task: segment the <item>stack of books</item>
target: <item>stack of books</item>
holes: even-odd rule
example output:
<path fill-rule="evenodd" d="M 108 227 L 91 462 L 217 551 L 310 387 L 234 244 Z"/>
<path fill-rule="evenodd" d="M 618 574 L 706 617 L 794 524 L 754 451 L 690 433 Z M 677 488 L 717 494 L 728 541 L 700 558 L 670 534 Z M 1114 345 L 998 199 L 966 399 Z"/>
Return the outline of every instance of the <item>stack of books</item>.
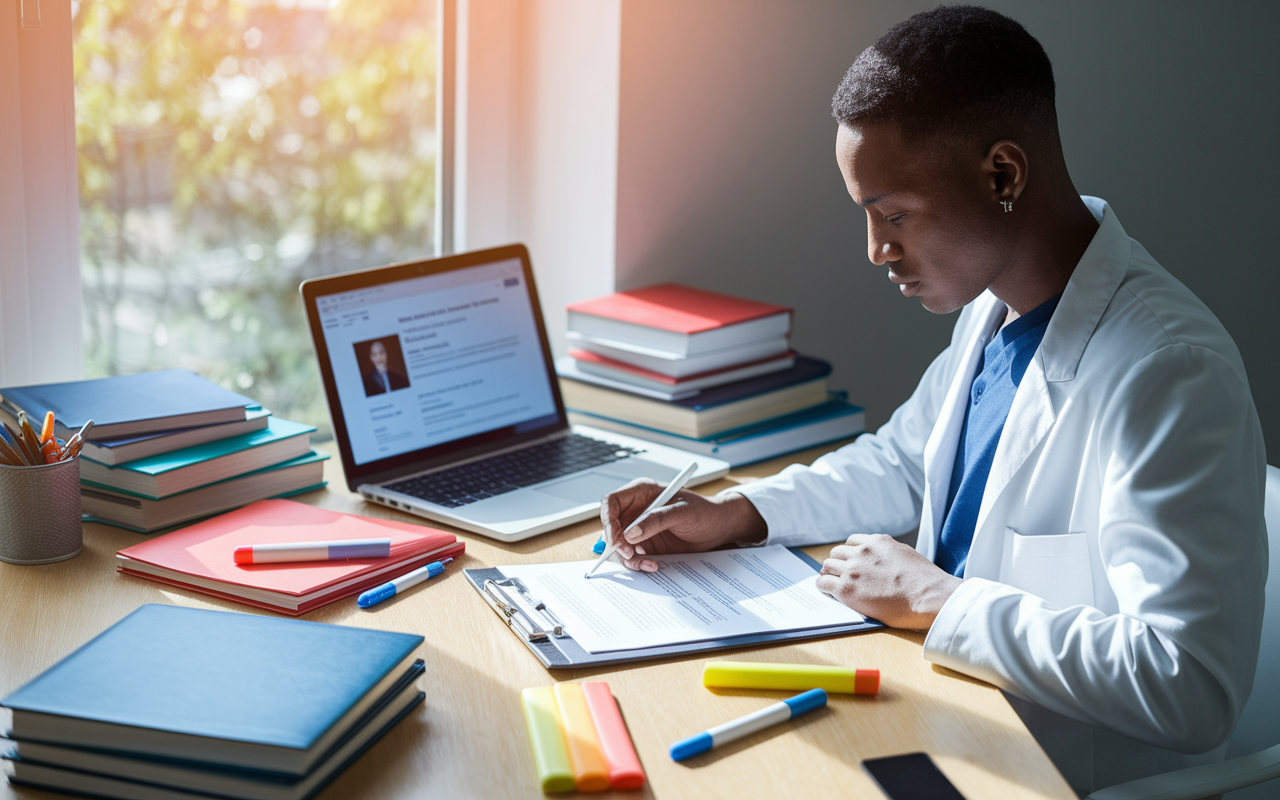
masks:
<path fill-rule="evenodd" d="M 864 430 L 864 411 L 828 389 L 829 363 L 796 354 L 789 346 L 792 309 L 673 284 L 663 284 L 569 305 L 568 310 L 569 355 L 556 361 L 561 390 L 572 421 L 720 458 L 735 466 L 855 435 Z"/>
<path fill-rule="evenodd" d="M 244 614 L 160 605 L 144 605 L 0 702 L 12 711 L 12 726 L 0 756 L 12 762 L 11 783 L 99 797 L 181 800 L 214 796 L 255 800 L 303 800 L 318 792 L 425 699 L 415 685 L 425 666 L 415 655 L 424 638 L 419 636 Z"/>
<path fill-rule="evenodd" d="M 55 414 L 55 434 L 66 439 L 92 419 L 81 455 L 82 510 L 88 518 L 142 532 L 149 532 L 244 505 L 257 500 L 300 493 L 323 486 L 323 461 L 329 457 L 310 447 L 311 426 L 276 418 L 250 399 L 226 390 L 186 369 L 171 369 L 140 374 L 0 390 L 0 418 L 15 417 L 21 410 L 37 420 L 50 410 Z"/>

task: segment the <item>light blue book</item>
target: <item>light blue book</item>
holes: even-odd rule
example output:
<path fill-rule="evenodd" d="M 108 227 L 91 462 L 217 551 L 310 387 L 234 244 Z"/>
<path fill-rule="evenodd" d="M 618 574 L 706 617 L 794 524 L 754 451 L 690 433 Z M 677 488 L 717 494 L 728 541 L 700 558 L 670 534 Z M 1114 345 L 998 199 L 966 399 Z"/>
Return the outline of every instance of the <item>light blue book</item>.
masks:
<path fill-rule="evenodd" d="M 157 500 L 86 481 L 81 481 L 81 507 L 83 520 L 108 524 L 143 533 L 150 533 L 165 528 L 231 510 L 258 500 L 287 497 L 324 487 L 326 483 L 323 478 L 324 463 L 330 455 L 312 450 L 306 455 L 242 475 L 226 479 Z"/>
<path fill-rule="evenodd" d="M 824 404 L 704 438 L 695 439 L 575 409 L 568 409 L 570 422 L 608 430 L 680 449 L 695 454 L 710 456 L 726 461 L 734 467 L 857 435 L 865 431 L 865 409 L 843 401 L 842 393 L 836 393 L 832 400 Z"/>
<path fill-rule="evenodd" d="M 271 417 L 266 429 L 148 457 L 113 467 L 81 457 L 81 480 L 109 488 L 133 493 L 151 499 L 158 499 L 305 455 L 310 451 L 309 435 L 317 429 L 313 426 Z"/>

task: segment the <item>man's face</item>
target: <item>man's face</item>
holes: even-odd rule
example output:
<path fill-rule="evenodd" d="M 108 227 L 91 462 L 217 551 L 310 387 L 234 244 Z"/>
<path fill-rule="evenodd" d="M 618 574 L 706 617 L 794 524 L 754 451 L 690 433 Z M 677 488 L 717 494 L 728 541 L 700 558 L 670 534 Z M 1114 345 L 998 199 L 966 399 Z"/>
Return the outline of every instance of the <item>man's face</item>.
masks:
<path fill-rule="evenodd" d="M 851 127 L 839 125 L 835 153 L 850 196 L 864 208 L 867 216 L 869 258 L 875 265 L 889 267 L 888 277 L 909 297 L 918 297 L 925 308 L 934 313 L 948 313 L 963 307 L 992 285 L 1008 267 L 1008 256 L 997 224 L 1002 207 L 992 199 L 980 156 L 937 145 L 907 143 L 894 125 L 883 123 Z"/>
<path fill-rule="evenodd" d="M 381 372 L 385 372 L 387 368 L 387 353 L 384 346 L 381 342 L 375 342 L 370 349 L 370 358 L 377 370 Z"/>

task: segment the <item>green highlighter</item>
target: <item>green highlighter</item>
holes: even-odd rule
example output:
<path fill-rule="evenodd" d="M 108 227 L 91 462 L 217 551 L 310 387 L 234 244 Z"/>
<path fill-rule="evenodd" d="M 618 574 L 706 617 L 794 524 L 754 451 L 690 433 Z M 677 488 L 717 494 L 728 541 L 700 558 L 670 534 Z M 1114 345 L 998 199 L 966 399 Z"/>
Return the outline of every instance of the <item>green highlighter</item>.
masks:
<path fill-rule="evenodd" d="M 553 691 L 550 687 L 522 689 L 521 699 L 535 766 L 544 793 L 573 791 L 576 786 L 557 712 Z"/>

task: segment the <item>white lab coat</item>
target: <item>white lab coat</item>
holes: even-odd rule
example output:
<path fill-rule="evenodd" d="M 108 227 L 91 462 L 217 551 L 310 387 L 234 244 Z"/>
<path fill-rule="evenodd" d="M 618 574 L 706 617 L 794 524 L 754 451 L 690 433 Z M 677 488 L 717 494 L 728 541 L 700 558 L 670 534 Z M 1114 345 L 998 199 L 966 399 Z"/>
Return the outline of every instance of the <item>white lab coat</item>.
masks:
<path fill-rule="evenodd" d="M 924 658 L 999 686 L 1075 789 L 1082 794 L 1118 782 L 1219 758 L 1251 689 L 1260 639 L 1267 560 L 1263 511 L 1265 457 L 1262 434 L 1238 350 L 1215 316 L 1126 233 L 1103 200 L 1084 198 L 1101 225 L 1075 271 L 1016 394 L 990 471 L 962 584 L 942 609 L 925 640 Z M 778 475 L 734 489 L 748 497 L 767 521 L 770 544 L 800 545 L 841 540 L 852 533 L 904 534 L 919 526 L 917 550 L 933 561 L 970 387 L 981 351 L 1005 318 L 1005 305 L 986 292 L 961 311 L 949 346 L 929 367 L 915 392 L 880 430 L 805 467 L 793 465 Z"/>

